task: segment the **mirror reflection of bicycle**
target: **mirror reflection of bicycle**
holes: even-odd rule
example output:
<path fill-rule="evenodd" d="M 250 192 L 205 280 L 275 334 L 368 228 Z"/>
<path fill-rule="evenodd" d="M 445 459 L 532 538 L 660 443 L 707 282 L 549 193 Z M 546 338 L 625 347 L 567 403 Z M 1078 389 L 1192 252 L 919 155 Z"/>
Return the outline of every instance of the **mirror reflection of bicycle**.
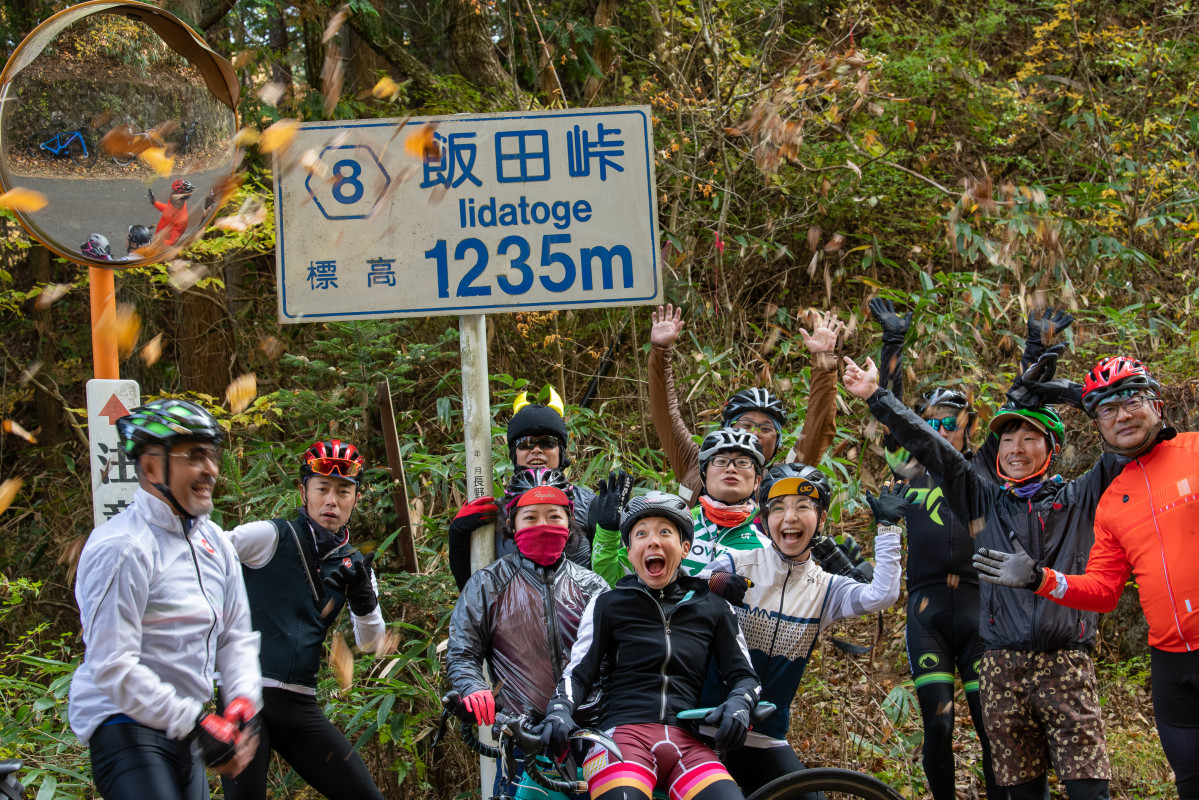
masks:
<path fill-rule="evenodd" d="M 152 147 L 164 147 L 166 157 L 172 157 L 190 152 L 192 142 L 197 136 L 198 120 L 179 127 L 175 122 L 171 121 L 153 128 L 139 131 L 134 125 L 127 123 L 116 126 L 105 137 L 106 143 L 110 142 L 109 148 L 113 162 L 121 166 L 127 166 L 135 161 L 139 155 Z M 177 135 L 172 139 L 168 137 L 177 130 Z"/>
<path fill-rule="evenodd" d="M 88 166 L 95 162 L 99 152 L 98 146 L 90 134 L 89 128 L 85 125 L 76 130 L 58 131 L 51 129 L 43 129 L 34 134 L 29 140 L 28 149 L 31 156 L 52 159 L 70 158 L 78 166 Z"/>

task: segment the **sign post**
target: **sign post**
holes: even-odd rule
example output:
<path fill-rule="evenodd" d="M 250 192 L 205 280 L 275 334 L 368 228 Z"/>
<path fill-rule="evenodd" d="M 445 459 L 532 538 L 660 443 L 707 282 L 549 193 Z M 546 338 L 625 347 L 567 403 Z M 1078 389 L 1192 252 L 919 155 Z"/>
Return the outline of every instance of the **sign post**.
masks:
<path fill-rule="evenodd" d="M 139 385 L 134 381 L 124 380 L 93 379 L 87 382 L 86 388 L 94 521 L 97 527 L 110 519 L 131 503 L 138 484 L 134 463 L 128 459 L 120 443 L 115 423 L 117 419 L 128 414 L 130 409 L 141 405 Z"/>

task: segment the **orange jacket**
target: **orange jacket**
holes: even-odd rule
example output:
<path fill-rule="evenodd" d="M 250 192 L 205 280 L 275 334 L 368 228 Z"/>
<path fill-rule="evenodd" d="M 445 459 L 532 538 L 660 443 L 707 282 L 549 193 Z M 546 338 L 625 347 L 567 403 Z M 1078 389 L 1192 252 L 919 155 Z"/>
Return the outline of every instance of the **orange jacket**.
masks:
<path fill-rule="evenodd" d="M 1135 573 L 1142 607 L 1150 627 L 1149 645 L 1170 652 L 1199 651 L 1199 433 L 1179 433 L 1176 438 L 1161 443 L 1141 457 L 1130 462 L 1102 496 L 1096 511 L 1095 540 L 1084 575 L 1066 575 L 1050 569 L 1037 593 L 1068 607 L 1104 612 L 1113 610 L 1131 573 Z"/>
<path fill-rule="evenodd" d="M 156 227 L 156 234 L 163 231 L 168 231 L 163 243 L 167 246 L 174 245 L 184 233 L 188 224 L 188 210 L 186 202 L 180 208 L 160 201 L 154 201 L 154 207 L 163 213 Z"/>

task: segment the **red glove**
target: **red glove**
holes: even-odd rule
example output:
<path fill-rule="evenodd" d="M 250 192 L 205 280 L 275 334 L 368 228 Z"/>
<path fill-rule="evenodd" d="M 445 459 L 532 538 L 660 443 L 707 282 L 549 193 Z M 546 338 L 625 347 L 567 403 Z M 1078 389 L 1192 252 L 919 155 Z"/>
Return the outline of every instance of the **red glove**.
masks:
<path fill-rule="evenodd" d="M 205 764 L 209 766 L 221 766 L 233 758 L 241 735 L 237 726 L 224 717 L 213 713 L 202 712 L 197 719 L 195 727 L 190 735 L 196 741 Z"/>
<path fill-rule="evenodd" d="M 463 703 L 467 710 L 474 714 L 477 724 L 481 726 L 492 726 L 495 721 L 495 698 L 490 690 L 481 690 L 463 698 Z"/>
<path fill-rule="evenodd" d="M 496 520 L 498 513 L 498 508 L 494 499 L 489 496 L 482 496 L 464 505 L 456 515 L 454 520 L 465 520 L 473 517 L 474 524 L 472 529 Z"/>
<path fill-rule="evenodd" d="M 224 710 L 224 718 L 237 727 L 245 735 L 257 734 L 260 726 L 260 721 L 257 715 L 257 710 L 252 700 L 245 697 L 240 697 L 234 699 Z"/>

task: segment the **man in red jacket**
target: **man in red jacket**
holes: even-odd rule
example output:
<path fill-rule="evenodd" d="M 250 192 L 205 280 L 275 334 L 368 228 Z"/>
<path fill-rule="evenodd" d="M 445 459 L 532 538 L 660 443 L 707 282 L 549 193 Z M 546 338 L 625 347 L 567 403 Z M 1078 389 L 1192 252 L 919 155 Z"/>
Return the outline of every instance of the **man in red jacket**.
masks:
<path fill-rule="evenodd" d="M 1082 385 L 1060 381 L 1026 386 L 1047 402 L 1065 402 L 1081 408 L 1091 417 L 1108 449 L 1130 459 L 1126 467 L 1108 488 L 1097 506 L 1094 543 L 1084 575 L 1068 575 L 1039 565 L 1027 554 L 980 550 L 974 559 L 982 580 L 1008 586 L 1026 587 L 1060 604 L 1077 609 L 1105 612 L 1113 610 L 1131 574 L 1135 573 L 1144 612 L 1149 624 L 1155 718 L 1163 748 L 1174 772 L 1180 800 L 1199 799 L 1199 560 L 1199 433 L 1177 433 L 1164 419 L 1159 385 L 1139 360 L 1118 356 L 1098 361 Z"/>

